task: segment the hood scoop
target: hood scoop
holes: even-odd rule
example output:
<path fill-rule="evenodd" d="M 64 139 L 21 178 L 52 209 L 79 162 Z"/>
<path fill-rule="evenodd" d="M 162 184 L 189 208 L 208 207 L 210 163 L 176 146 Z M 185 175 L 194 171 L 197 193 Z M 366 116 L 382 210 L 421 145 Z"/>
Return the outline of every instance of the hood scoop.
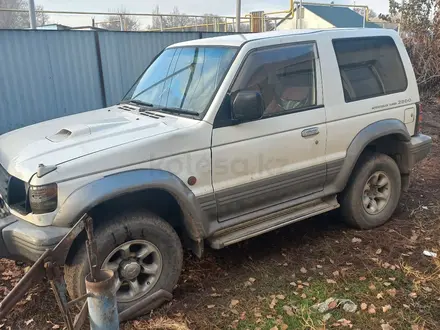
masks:
<path fill-rule="evenodd" d="M 46 139 L 52 142 L 57 143 L 65 141 L 73 138 L 87 136 L 96 133 L 105 131 L 109 131 L 123 125 L 128 124 L 131 122 L 129 119 L 123 118 L 109 118 L 104 120 L 90 123 L 88 124 L 80 124 L 69 127 L 66 127 L 60 130 L 56 134 L 49 136 L 47 136 Z"/>
<path fill-rule="evenodd" d="M 89 135 L 92 133 L 91 132 L 90 128 L 86 125 L 78 125 L 68 128 L 64 128 L 59 131 L 55 134 L 50 136 L 47 136 L 46 139 L 52 142 L 56 143 L 61 142 L 65 140 L 75 136 L 85 135 Z"/>

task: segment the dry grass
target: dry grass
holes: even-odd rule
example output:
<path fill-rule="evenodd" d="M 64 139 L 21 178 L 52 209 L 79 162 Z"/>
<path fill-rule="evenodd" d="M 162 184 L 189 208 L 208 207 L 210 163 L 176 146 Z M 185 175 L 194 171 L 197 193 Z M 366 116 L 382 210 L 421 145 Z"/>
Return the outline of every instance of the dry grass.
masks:
<path fill-rule="evenodd" d="M 167 317 L 159 317 L 148 320 L 138 321 L 133 321 L 131 324 L 131 329 L 142 330 L 190 330 L 185 321 L 177 321 L 177 317 L 172 319 Z"/>

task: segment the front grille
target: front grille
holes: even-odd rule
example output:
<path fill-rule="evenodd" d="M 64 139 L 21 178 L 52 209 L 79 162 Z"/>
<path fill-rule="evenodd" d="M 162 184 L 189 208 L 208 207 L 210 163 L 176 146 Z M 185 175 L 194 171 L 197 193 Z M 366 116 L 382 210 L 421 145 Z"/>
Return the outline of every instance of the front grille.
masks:
<path fill-rule="evenodd" d="M 27 197 L 26 185 L 25 182 L 19 179 L 8 174 L 8 173 L 0 164 L 0 193 L 5 203 L 7 203 L 10 208 L 13 209 L 22 214 L 28 214 L 29 212 Z"/>
<path fill-rule="evenodd" d="M 8 200 L 8 188 L 10 177 L 11 177 L 4 168 L 0 165 L 0 194 L 3 198 L 6 203 Z"/>

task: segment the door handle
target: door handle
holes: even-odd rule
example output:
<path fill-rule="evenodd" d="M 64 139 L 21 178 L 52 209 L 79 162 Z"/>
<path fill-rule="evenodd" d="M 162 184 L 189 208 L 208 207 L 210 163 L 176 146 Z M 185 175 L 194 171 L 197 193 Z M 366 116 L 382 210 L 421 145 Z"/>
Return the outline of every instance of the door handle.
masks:
<path fill-rule="evenodd" d="M 301 132 L 301 136 L 304 138 L 317 135 L 319 134 L 319 128 L 317 127 L 314 127 L 306 129 Z"/>

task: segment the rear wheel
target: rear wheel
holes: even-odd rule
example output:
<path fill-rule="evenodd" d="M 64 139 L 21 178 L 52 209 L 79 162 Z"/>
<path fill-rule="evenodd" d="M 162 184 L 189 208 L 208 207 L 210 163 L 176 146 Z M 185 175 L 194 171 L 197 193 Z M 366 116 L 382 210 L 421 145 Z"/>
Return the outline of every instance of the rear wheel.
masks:
<path fill-rule="evenodd" d="M 162 219 L 154 214 L 142 211 L 121 215 L 115 215 L 106 221 L 99 219 L 95 232 L 95 238 L 98 254 L 98 261 L 102 269 L 109 269 L 114 271 L 117 279 L 117 298 L 119 311 L 125 310 L 160 289 L 164 289 L 171 292 L 176 284 L 181 273 L 183 254 L 180 239 L 172 227 Z M 72 259 L 65 267 L 65 278 L 68 291 L 72 298 L 76 298 L 85 293 L 85 276 L 90 272 L 85 247 L 83 243 Z M 151 306 L 155 308 L 159 306 Z"/>
<path fill-rule="evenodd" d="M 387 155 L 378 153 L 366 153 L 360 160 L 354 171 L 346 189 L 341 198 L 341 207 L 344 218 L 348 224 L 360 229 L 371 229 L 382 225 L 390 219 L 398 204 L 401 192 L 401 178 L 400 171 L 395 161 Z"/>

